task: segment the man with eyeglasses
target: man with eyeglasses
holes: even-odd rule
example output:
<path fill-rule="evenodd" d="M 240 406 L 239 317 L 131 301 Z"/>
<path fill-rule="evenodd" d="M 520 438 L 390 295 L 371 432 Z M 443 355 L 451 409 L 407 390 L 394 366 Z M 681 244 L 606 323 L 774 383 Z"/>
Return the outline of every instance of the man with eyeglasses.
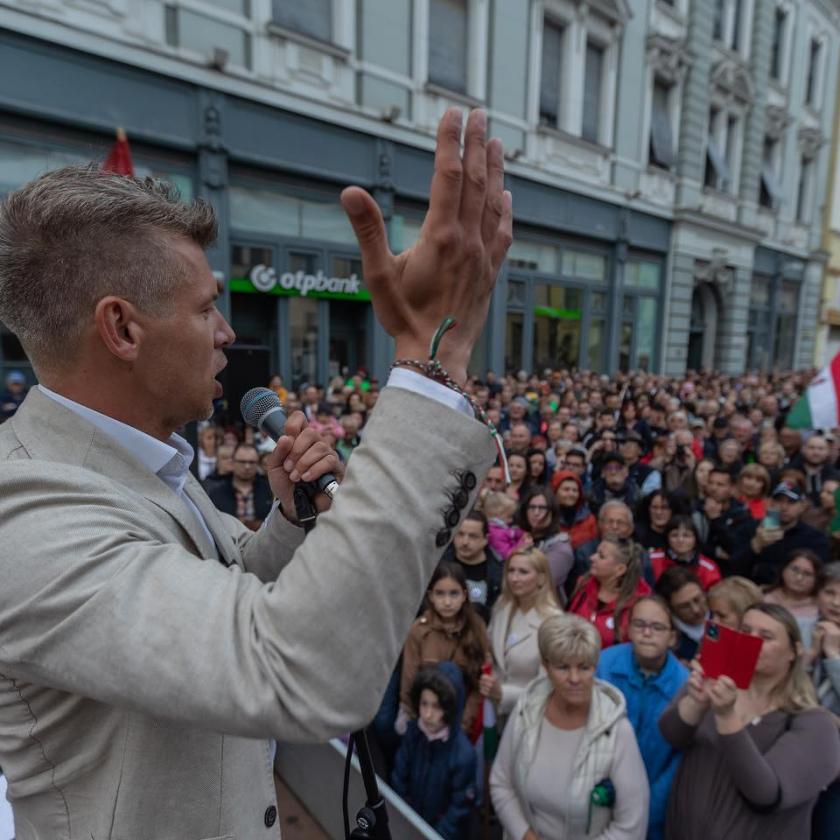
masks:
<path fill-rule="evenodd" d="M 208 494 L 216 507 L 221 511 L 237 517 L 242 523 L 253 530 L 257 530 L 270 512 L 273 502 L 273 495 L 267 479 L 259 473 L 259 455 L 257 449 L 252 445 L 241 443 L 233 450 L 233 471 L 210 487 Z"/>
<path fill-rule="evenodd" d="M 640 598 L 632 607 L 628 634 L 629 642 L 612 646 L 601 652 L 595 675 L 617 687 L 626 698 L 628 718 L 634 730 L 647 773 L 651 792 L 647 840 L 660 840 L 664 835 L 664 824 L 669 793 L 681 754 L 665 741 L 658 728 L 659 717 L 688 679 L 689 671 L 670 650 L 677 637 L 668 605 L 660 596 L 651 595 Z"/>

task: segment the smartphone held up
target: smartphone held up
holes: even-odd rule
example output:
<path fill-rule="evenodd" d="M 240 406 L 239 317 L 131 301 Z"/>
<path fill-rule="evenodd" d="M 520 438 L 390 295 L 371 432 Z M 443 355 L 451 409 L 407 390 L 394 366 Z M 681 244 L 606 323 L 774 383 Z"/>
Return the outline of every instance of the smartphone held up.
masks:
<path fill-rule="evenodd" d="M 740 690 L 748 688 L 753 676 L 762 645 L 762 638 L 737 631 L 714 622 L 707 622 L 698 658 L 706 678 L 716 679 L 721 676 L 729 676 Z"/>

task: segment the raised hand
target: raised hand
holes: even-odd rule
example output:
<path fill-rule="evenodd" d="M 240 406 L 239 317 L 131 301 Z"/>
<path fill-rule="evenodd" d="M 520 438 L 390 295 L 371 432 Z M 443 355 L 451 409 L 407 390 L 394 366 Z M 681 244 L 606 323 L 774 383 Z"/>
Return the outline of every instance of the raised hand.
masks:
<path fill-rule="evenodd" d="M 370 291 L 375 314 L 387 332 L 395 338 L 397 358 L 427 359 L 431 339 L 445 316 L 453 315 L 459 324 L 443 339 L 437 357 L 459 385 L 466 383 L 466 369 L 472 350 L 485 322 L 495 280 L 512 238 L 512 199 L 504 187 L 503 147 L 499 140 L 486 141 L 486 114 L 479 110 L 471 112 L 467 123 L 463 156 L 460 147 L 462 116 L 459 108 L 448 109 L 439 124 L 429 208 L 417 243 L 397 256 L 390 252 L 383 218 L 373 198 L 358 186 L 345 189 L 341 198 L 360 245 L 365 281 Z"/>

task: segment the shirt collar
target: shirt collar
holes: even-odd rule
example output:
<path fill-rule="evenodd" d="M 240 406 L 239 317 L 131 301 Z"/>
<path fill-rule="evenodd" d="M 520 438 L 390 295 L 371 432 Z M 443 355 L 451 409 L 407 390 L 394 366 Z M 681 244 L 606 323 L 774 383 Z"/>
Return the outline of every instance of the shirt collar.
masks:
<path fill-rule="evenodd" d="M 186 481 L 189 468 L 194 456 L 194 450 L 186 440 L 177 434 L 171 435 L 167 442 L 160 441 L 138 429 L 53 392 L 42 385 L 38 385 L 39 390 L 47 396 L 85 419 L 131 453 L 134 458 L 176 490 L 180 491 Z"/>

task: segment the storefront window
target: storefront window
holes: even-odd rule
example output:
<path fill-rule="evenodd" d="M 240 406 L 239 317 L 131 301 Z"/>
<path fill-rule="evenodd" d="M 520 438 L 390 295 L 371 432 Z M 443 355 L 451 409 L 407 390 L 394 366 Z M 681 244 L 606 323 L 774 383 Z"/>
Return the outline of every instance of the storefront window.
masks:
<path fill-rule="evenodd" d="M 419 239 L 420 231 L 422 227 L 422 221 L 418 219 L 405 217 L 401 215 L 396 214 L 391 218 L 389 231 L 390 247 L 394 253 L 400 253 L 413 245 Z"/>
<path fill-rule="evenodd" d="M 632 289 L 658 291 L 660 282 L 660 263 L 649 261 L 628 261 L 625 266 L 624 281 L 625 288 Z"/>
<path fill-rule="evenodd" d="M 630 369 L 630 364 L 632 348 L 633 327 L 632 323 L 623 322 L 621 326 L 619 341 L 619 369 L 625 372 Z"/>
<path fill-rule="evenodd" d="M 750 304 L 748 320 L 748 345 L 747 356 L 748 364 L 751 368 L 766 369 L 770 358 L 771 296 L 771 278 L 753 275 L 750 292 Z"/>
<path fill-rule="evenodd" d="M 535 285 L 533 365 L 535 370 L 541 370 L 545 368 L 569 368 L 578 365 L 580 351 L 583 294 L 581 290 L 558 285 L 541 283 Z"/>
<path fill-rule="evenodd" d="M 650 371 L 653 364 L 658 308 L 656 299 L 643 297 L 639 299 L 636 323 L 637 325 L 636 370 Z"/>
<path fill-rule="evenodd" d="M 365 302 L 331 300 L 329 304 L 329 353 L 328 372 L 330 377 L 352 375 L 361 367 L 367 368 L 369 364 L 367 352 L 367 320 L 369 305 Z M 334 256 L 331 262 L 331 275 L 335 277 L 362 277 L 362 266 L 361 259 L 356 257 Z"/>
<path fill-rule="evenodd" d="M 774 357 L 774 365 L 779 368 L 790 370 L 793 366 L 793 361 L 796 330 L 797 310 L 799 291 L 799 285 L 787 282 L 782 282 L 778 292 L 776 310 L 776 323 Z"/>
<path fill-rule="evenodd" d="M 524 317 L 522 312 L 516 312 L 508 311 L 506 320 L 505 367 L 506 372 L 517 372 L 522 369 L 523 365 L 522 349 L 523 339 Z"/>
<path fill-rule="evenodd" d="M 557 247 L 527 240 L 514 240 L 508 251 L 507 258 L 510 267 L 552 274 L 558 274 L 560 267 L 560 253 Z"/>
<path fill-rule="evenodd" d="M 289 299 L 288 313 L 292 362 L 291 366 L 293 387 L 297 388 L 304 382 L 316 382 L 318 378 L 317 373 L 318 301 L 310 298 L 294 297 Z"/>
<path fill-rule="evenodd" d="M 357 242 L 351 226 L 339 203 L 322 202 L 299 199 L 271 190 L 253 189 L 233 186 L 229 189 L 231 224 L 234 229 L 254 233 L 327 241 L 356 246 Z"/>
<path fill-rule="evenodd" d="M 596 282 L 604 282 L 606 278 L 606 260 L 604 256 L 587 252 L 579 252 L 566 249 L 563 254 L 562 267 L 562 272 L 565 277 L 573 277 Z"/>
<path fill-rule="evenodd" d="M 590 371 L 599 372 L 603 371 L 603 365 L 606 331 L 605 321 L 600 319 L 594 319 L 590 322 L 588 335 L 587 358 L 587 366 Z"/>

